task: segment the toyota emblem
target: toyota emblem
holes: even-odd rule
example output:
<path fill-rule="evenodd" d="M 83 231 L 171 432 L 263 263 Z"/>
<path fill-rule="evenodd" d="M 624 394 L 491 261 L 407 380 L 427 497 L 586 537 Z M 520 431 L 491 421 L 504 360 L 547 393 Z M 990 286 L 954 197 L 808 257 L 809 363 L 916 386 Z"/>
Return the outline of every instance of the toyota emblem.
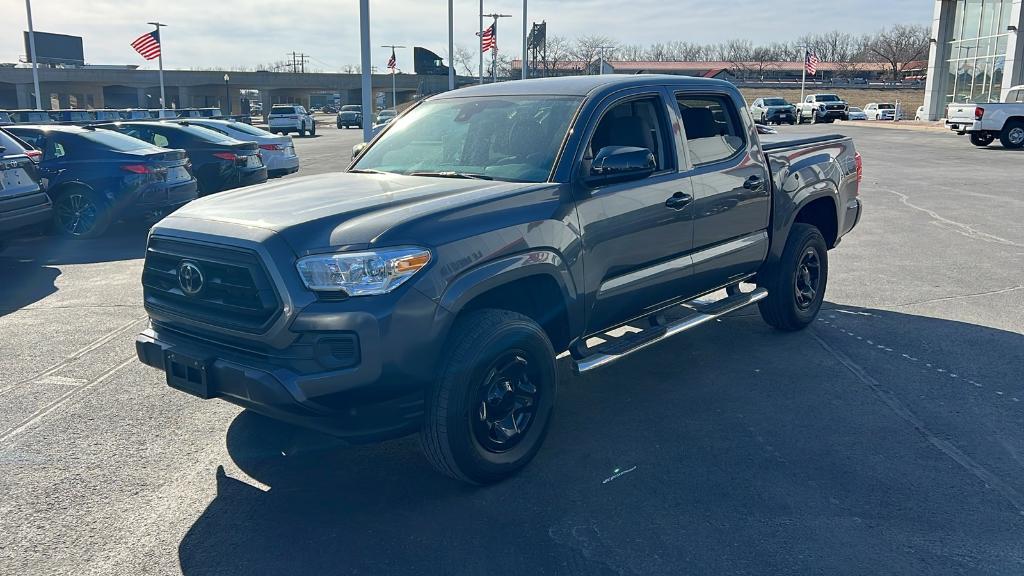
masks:
<path fill-rule="evenodd" d="M 188 261 L 182 261 L 179 265 L 177 271 L 178 282 L 183 293 L 189 296 L 194 296 L 200 293 L 203 287 L 204 282 L 204 278 L 200 269 L 195 263 Z"/>

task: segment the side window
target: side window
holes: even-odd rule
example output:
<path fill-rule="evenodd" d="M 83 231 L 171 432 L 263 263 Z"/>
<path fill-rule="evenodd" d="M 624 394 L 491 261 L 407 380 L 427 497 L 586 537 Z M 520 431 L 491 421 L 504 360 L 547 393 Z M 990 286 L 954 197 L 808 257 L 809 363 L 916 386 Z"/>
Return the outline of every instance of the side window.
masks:
<path fill-rule="evenodd" d="M 615 104 L 606 111 L 596 127 L 587 151 L 586 158 L 592 158 L 603 148 L 610 146 L 623 146 L 647 148 L 654 154 L 656 161 L 656 172 L 674 168 L 669 132 L 662 100 L 658 95 L 631 99 Z"/>
<path fill-rule="evenodd" d="M 743 129 L 731 100 L 722 96 L 714 95 L 692 95 L 678 94 L 677 100 L 686 135 L 688 149 L 694 165 L 704 165 L 728 159 L 744 149 L 745 141 Z"/>
<path fill-rule="evenodd" d="M 761 107 L 762 105 L 762 100 L 760 99 L 757 100 L 756 99 L 753 105 L 755 107 Z"/>
<path fill-rule="evenodd" d="M 805 103 L 813 103 L 814 99 L 814 97 L 812 96 L 807 96 L 805 99 Z"/>

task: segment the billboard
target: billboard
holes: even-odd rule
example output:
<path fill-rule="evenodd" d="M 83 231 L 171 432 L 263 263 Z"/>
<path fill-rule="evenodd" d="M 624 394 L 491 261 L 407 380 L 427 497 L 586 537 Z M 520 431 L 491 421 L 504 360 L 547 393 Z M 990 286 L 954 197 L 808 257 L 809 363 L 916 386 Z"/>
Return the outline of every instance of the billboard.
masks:
<path fill-rule="evenodd" d="M 414 70 L 416 74 L 429 75 L 448 75 L 448 67 L 444 65 L 442 58 L 428 49 L 420 47 L 414 47 Z"/>
<path fill-rule="evenodd" d="M 36 61 L 41 64 L 71 64 L 84 65 L 84 57 L 82 37 L 36 31 L 34 34 L 35 40 Z M 24 40 L 26 60 L 31 62 L 31 54 L 29 38 L 29 33 L 24 31 Z"/>

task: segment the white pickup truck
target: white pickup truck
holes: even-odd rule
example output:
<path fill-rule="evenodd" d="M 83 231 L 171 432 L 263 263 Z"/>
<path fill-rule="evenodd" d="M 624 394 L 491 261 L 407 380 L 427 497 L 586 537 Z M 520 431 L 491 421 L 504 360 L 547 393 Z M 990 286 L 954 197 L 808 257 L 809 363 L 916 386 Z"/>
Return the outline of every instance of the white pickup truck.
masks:
<path fill-rule="evenodd" d="M 971 143 L 981 147 L 987 146 L 998 137 L 1005 148 L 1018 149 L 1024 146 L 1024 85 L 1012 87 L 1003 103 L 973 103 L 951 104 L 947 107 L 946 124 L 950 129 L 960 135 L 969 134 Z"/>

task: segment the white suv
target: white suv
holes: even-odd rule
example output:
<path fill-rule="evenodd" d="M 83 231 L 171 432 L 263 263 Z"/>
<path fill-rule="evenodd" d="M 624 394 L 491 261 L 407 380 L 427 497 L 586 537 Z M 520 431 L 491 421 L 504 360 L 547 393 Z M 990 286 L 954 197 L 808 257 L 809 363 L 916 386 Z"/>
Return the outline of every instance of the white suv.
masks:
<path fill-rule="evenodd" d="M 295 132 L 301 136 L 310 135 L 315 135 L 316 128 L 314 119 L 302 105 L 273 105 L 268 117 L 269 131 L 273 133 L 286 134 L 290 132 Z"/>

